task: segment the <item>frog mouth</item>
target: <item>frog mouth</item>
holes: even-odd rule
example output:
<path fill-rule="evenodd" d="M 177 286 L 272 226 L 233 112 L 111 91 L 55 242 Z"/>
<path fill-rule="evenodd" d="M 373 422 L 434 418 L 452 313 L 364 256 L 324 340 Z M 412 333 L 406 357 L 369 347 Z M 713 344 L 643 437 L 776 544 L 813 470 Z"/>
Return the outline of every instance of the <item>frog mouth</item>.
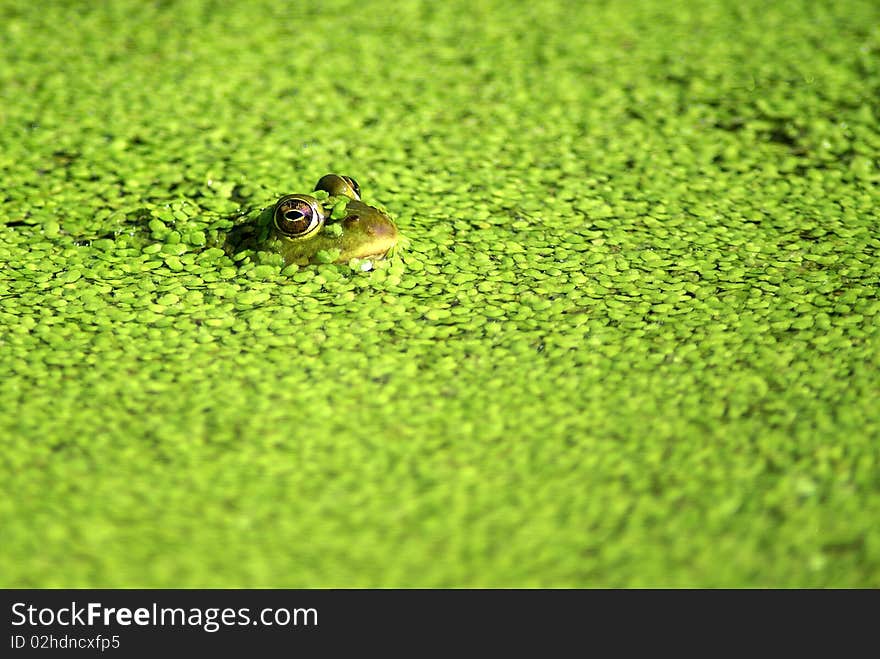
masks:
<path fill-rule="evenodd" d="M 349 258 L 385 258 L 394 249 L 398 242 L 398 236 L 396 230 L 392 234 L 385 236 L 377 237 L 368 244 L 361 247 L 355 250 L 349 254 Z"/>

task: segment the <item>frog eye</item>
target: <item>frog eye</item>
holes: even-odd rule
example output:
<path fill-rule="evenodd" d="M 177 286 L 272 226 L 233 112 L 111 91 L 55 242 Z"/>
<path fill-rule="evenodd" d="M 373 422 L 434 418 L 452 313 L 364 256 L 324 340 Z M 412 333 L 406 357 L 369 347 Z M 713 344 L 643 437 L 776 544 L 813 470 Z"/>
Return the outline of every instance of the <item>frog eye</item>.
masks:
<path fill-rule="evenodd" d="M 360 188 L 356 180 L 350 177 L 334 174 L 327 174 L 321 178 L 315 186 L 315 190 L 323 190 L 332 196 L 340 195 L 344 195 L 356 200 L 360 200 Z"/>
<path fill-rule="evenodd" d="M 288 237 L 295 238 L 302 238 L 312 234 L 319 230 L 324 225 L 324 216 L 320 205 L 316 199 L 305 195 L 287 195 L 279 200 L 276 204 L 274 212 L 274 223 L 279 232 Z"/>
<path fill-rule="evenodd" d="M 341 177 L 346 181 L 354 192 L 355 198 L 359 200 L 361 196 L 361 192 L 360 187 L 356 180 L 354 178 L 346 176 Z"/>

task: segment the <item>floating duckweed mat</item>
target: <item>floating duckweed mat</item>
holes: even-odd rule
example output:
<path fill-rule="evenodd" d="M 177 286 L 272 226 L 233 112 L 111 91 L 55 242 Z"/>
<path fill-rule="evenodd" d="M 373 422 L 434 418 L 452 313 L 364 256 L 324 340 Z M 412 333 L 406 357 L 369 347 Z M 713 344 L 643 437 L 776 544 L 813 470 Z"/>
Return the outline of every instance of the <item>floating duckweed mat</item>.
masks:
<path fill-rule="evenodd" d="M 875 2 L 485 2 L 322 2 L 2 3 L 0 82 L 0 585 L 45 587 L 604 586 L 880 586 L 880 296 L 880 162 L 880 6 Z M 289 268 L 259 251 L 232 259 L 216 244 L 237 220 L 288 192 L 306 192 L 328 171 L 358 178 L 367 201 L 385 205 L 410 243 L 371 272 L 339 264 Z"/>

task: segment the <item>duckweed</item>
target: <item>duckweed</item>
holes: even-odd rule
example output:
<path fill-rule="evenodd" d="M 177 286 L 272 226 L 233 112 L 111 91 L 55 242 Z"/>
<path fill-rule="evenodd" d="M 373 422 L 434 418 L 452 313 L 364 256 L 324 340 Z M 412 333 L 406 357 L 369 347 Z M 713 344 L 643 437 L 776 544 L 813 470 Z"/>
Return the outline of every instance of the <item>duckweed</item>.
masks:
<path fill-rule="evenodd" d="M 639 586 L 880 586 L 880 417 L 877 413 L 880 387 L 880 129 L 880 10 L 876 2 L 621 0 L 609 3 L 521 2 L 396 2 L 212 3 L 5 3 L 0 88 L 0 529 L 0 585 L 16 587 Z M 367 202 L 385 206 L 409 241 L 391 260 L 296 268 L 260 252 L 225 253 L 225 234 L 286 192 L 304 192 L 331 170 L 357 178 Z"/>

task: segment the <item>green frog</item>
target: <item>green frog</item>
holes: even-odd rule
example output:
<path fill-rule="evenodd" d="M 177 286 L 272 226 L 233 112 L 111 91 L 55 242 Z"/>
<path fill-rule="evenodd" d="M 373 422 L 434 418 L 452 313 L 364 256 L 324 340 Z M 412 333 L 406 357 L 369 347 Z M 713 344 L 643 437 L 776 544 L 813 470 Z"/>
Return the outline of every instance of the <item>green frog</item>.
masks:
<path fill-rule="evenodd" d="M 397 227 L 385 211 L 362 202 L 360 188 L 354 178 L 335 174 L 328 174 L 320 178 L 311 194 L 285 194 L 274 205 L 264 209 L 254 221 L 238 227 L 230 235 L 226 243 L 226 252 L 233 254 L 243 249 L 278 252 L 286 265 L 306 265 L 314 263 L 345 263 L 353 259 L 382 259 L 391 253 L 399 239 Z"/>

